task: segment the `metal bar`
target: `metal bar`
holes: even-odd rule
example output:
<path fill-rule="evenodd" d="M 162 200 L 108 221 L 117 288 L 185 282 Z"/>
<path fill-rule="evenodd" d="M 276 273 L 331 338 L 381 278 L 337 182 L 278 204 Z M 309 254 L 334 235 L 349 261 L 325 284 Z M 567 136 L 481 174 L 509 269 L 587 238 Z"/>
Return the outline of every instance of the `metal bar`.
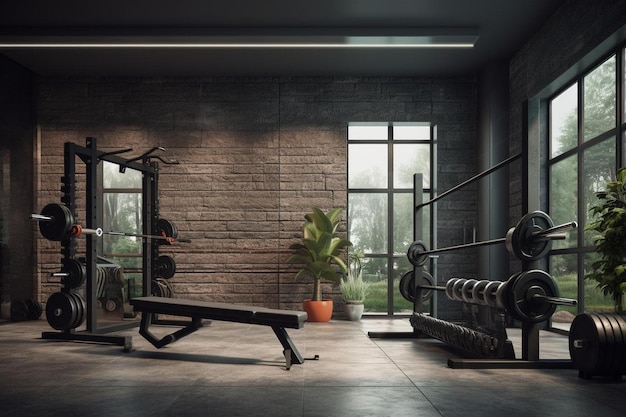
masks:
<path fill-rule="evenodd" d="M 447 289 L 444 287 L 440 286 L 422 285 L 418 285 L 418 288 L 424 289 L 428 289 L 440 291 L 444 291 Z"/>
<path fill-rule="evenodd" d="M 421 255 L 425 255 L 456 250 L 482 246 L 497 244 L 505 242 L 507 238 L 498 238 L 494 239 L 485 241 L 476 242 L 465 244 L 448 247 L 433 249 L 425 251 L 420 253 Z"/>
<path fill-rule="evenodd" d="M 557 232 L 562 232 L 570 230 L 578 227 L 577 222 L 573 221 L 572 222 L 566 223 L 548 228 L 540 231 L 534 232 L 531 235 L 531 239 L 535 239 L 537 237 L 546 237 L 550 239 L 552 238 L 548 237 L 552 235 L 558 236 L 562 236 Z M 561 237 L 556 237 L 559 239 Z"/>
<path fill-rule="evenodd" d="M 420 208 L 423 206 L 429 205 L 441 199 L 449 194 L 486 176 L 517 159 L 521 157 L 523 153 L 518 153 L 504 160 L 490 168 L 476 175 L 461 183 L 442 193 L 430 200 L 419 205 L 415 208 Z"/>
<path fill-rule="evenodd" d="M 563 298 L 559 297 L 555 297 L 547 296 L 539 294 L 535 294 L 532 298 L 541 300 L 552 304 L 570 306 L 576 306 L 578 305 L 578 301 L 574 299 Z"/>

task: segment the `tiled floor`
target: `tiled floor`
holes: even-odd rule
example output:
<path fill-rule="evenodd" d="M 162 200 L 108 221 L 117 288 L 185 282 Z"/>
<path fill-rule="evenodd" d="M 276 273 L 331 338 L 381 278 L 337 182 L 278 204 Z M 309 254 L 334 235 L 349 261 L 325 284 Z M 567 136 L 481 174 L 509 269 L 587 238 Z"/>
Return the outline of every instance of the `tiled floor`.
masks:
<path fill-rule="evenodd" d="M 160 350 L 155 349 L 133 329 L 118 333 L 132 335 L 134 351 L 125 354 L 119 346 L 76 342 L 61 342 L 41 339 L 41 331 L 52 331 L 45 321 L 0 324 L 0 416 L 64 416 L 120 416 L 393 416 L 604 416 L 626 416 L 626 382 L 596 378 L 589 380 L 579 379 L 577 370 L 450 369 L 446 360 L 455 355 L 440 342 L 430 339 L 371 339 L 367 331 L 411 331 L 408 319 L 365 319 L 360 322 L 336 320 L 329 323 L 307 323 L 303 329 L 288 331 L 305 359 L 319 354 L 319 360 L 309 360 L 286 371 L 281 346 L 269 327 L 220 322 L 213 322 L 191 335 Z M 542 359 L 569 359 L 567 337 L 549 333 L 541 336 Z M 510 329 L 509 335 L 519 350 L 519 332 Z"/>

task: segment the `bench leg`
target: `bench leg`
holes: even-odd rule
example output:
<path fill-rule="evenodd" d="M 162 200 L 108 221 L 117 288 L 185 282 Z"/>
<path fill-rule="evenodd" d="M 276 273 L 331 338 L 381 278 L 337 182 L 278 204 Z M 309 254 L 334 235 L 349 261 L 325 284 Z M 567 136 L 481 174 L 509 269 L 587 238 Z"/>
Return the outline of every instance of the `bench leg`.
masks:
<path fill-rule="evenodd" d="M 283 352 L 285 356 L 287 370 L 289 370 L 292 363 L 299 364 L 303 364 L 304 360 L 286 331 L 283 327 L 272 326 L 272 329 L 278 338 L 284 348 Z"/>
<path fill-rule="evenodd" d="M 192 321 L 187 326 L 159 339 L 148 330 L 152 322 L 153 313 L 142 312 L 142 315 L 139 333 L 154 346 L 157 348 L 161 348 L 166 345 L 174 342 L 179 339 L 196 331 L 202 326 L 202 318 L 192 318 Z"/>

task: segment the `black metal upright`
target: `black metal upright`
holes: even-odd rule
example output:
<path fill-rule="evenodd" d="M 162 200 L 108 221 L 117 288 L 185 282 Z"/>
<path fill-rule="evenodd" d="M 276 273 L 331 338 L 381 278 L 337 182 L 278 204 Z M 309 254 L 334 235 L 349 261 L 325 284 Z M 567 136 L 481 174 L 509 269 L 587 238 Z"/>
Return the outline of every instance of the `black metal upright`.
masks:
<path fill-rule="evenodd" d="M 97 138 L 87 137 L 85 148 L 69 142 L 64 145 L 64 173 L 62 190 L 64 194 L 61 200 L 70 210 L 75 219 L 77 219 L 76 188 L 76 157 L 80 158 L 85 165 L 86 183 L 85 187 L 86 197 L 85 209 L 86 215 L 85 224 L 88 229 L 100 228 L 98 184 L 98 164 L 103 161 L 119 164 L 121 171 L 130 168 L 140 171 L 143 176 L 143 231 L 145 235 L 154 235 L 158 216 L 158 206 L 157 163 L 149 163 L 147 156 L 140 163 L 136 160 L 126 160 L 116 154 L 130 150 L 108 153 L 97 150 Z M 110 336 L 103 334 L 139 326 L 139 322 L 133 320 L 99 327 L 97 317 L 97 292 L 96 285 L 98 253 L 97 236 L 93 234 L 85 234 L 86 242 L 86 253 L 85 257 L 86 269 L 85 299 L 86 331 L 71 329 L 56 332 L 42 332 L 42 338 L 47 339 L 88 341 L 113 344 L 123 346 L 125 351 L 132 351 L 132 338 L 128 336 Z M 154 275 L 154 261 L 158 255 L 158 246 L 150 239 L 144 239 L 142 282 L 144 296 L 150 294 L 151 282 Z M 76 258 L 76 240 L 73 235 L 61 241 L 63 259 L 62 262 L 65 267 Z M 73 290 L 65 285 L 60 291 L 69 293 Z"/>

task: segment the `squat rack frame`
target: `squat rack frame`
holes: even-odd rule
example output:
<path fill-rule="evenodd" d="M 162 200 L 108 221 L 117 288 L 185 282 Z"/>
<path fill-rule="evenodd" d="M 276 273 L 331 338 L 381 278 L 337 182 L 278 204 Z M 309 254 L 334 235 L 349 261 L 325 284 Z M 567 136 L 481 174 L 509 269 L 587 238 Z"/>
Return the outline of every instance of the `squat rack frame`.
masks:
<path fill-rule="evenodd" d="M 136 158 L 125 159 L 117 155 L 132 150 L 128 149 L 111 152 L 104 152 L 97 149 L 97 138 L 87 136 L 85 148 L 70 142 L 64 143 L 64 175 L 61 180 L 63 184 L 61 189 L 64 193 L 61 200 L 76 218 L 77 202 L 76 180 L 77 176 L 76 161 L 77 156 L 85 165 L 86 227 L 94 230 L 102 224 L 98 208 L 101 204 L 98 192 L 98 165 L 102 160 L 119 165 L 121 173 L 129 168 L 142 172 L 142 229 L 144 235 L 154 235 L 158 233 L 156 226 L 159 212 L 158 189 L 158 163 L 150 161 L 149 155 L 154 149 Z M 139 326 L 139 321 L 131 321 L 99 327 L 97 319 L 97 297 L 95 285 L 97 270 L 98 249 L 96 240 L 97 236 L 93 234 L 85 234 L 86 244 L 86 265 L 87 277 L 85 285 L 86 303 L 86 331 L 71 329 L 58 332 L 42 332 L 42 338 L 69 341 L 88 341 L 113 344 L 124 347 L 124 351 L 132 351 L 132 336 L 105 335 L 109 333 Z M 151 239 L 143 239 L 142 248 L 142 296 L 150 296 L 151 280 L 155 273 L 159 244 Z M 65 265 L 76 256 L 76 242 L 74 236 L 61 241 L 62 264 Z M 72 292 L 70 288 L 63 286 L 61 292 Z"/>

